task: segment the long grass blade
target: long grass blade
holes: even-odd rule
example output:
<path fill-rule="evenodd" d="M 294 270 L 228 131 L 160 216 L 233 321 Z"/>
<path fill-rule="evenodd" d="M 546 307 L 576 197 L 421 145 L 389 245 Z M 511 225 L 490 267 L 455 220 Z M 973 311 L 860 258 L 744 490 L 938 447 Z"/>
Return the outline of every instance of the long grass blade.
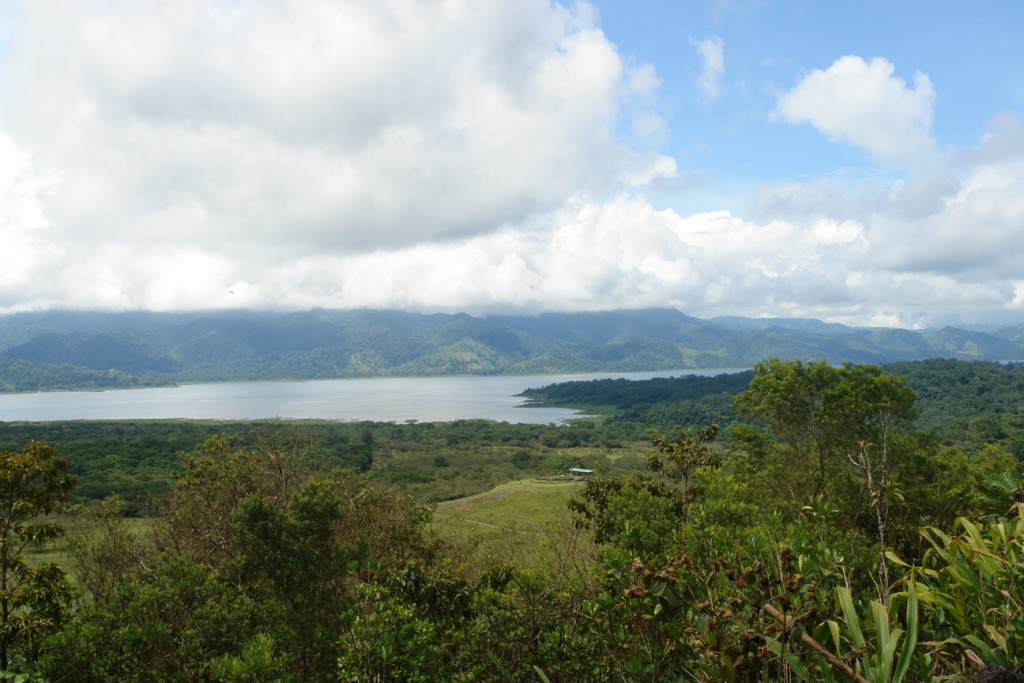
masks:
<path fill-rule="evenodd" d="M 907 629 L 901 652 L 893 673 L 892 683 L 900 683 L 907 674 L 916 654 L 919 631 L 919 618 L 917 592 L 916 586 L 912 581 L 907 588 L 906 623 Z"/>
<path fill-rule="evenodd" d="M 847 627 L 848 634 L 856 649 L 863 649 L 865 646 L 865 639 L 860 626 L 859 618 L 853 605 L 850 591 L 844 585 L 836 589 L 837 596 Z"/>

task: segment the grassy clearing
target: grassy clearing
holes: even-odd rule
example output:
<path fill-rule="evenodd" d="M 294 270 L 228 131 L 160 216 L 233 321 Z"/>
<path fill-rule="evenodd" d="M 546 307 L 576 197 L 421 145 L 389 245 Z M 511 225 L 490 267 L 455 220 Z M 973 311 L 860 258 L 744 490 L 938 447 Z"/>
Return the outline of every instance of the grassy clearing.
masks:
<path fill-rule="evenodd" d="M 487 492 L 440 504 L 435 509 L 433 529 L 453 549 L 452 556 L 466 574 L 470 574 L 490 567 L 510 564 L 526 569 L 542 571 L 552 576 L 565 576 L 573 568 L 584 567 L 594 551 L 585 534 L 574 528 L 569 517 L 566 501 L 581 485 L 580 481 L 559 478 L 555 480 L 523 479 L 500 485 Z"/>
<path fill-rule="evenodd" d="M 48 521 L 55 521 L 63 526 L 66 535 L 51 542 L 38 547 L 30 546 L 26 551 L 24 557 L 31 566 L 38 566 L 45 563 L 55 563 L 74 581 L 74 568 L 67 554 L 67 538 L 76 531 L 73 519 L 64 514 L 48 517 Z M 144 538 L 152 526 L 152 519 L 137 517 L 126 517 L 125 521 L 130 531 L 135 534 L 136 538 Z"/>
<path fill-rule="evenodd" d="M 591 461 L 599 463 L 601 458 L 607 459 L 610 464 L 614 464 L 621 460 L 625 459 L 631 462 L 642 462 L 642 460 L 651 449 L 650 440 L 640 442 L 626 442 L 619 448 L 596 447 L 582 446 L 566 450 L 569 454 L 586 462 Z"/>
<path fill-rule="evenodd" d="M 33 547 L 26 550 L 23 557 L 30 566 L 37 567 L 40 565 L 48 563 L 54 563 L 61 567 L 67 573 L 69 568 L 63 542 L 58 542 L 39 547 Z"/>
<path fill-rule="evenodd" d="M 515 481 L 500 485 L 484 493 L 440 504 L 435 509 L 435 520 L 455 520 L 478 526 L 528 532 L 541 532 L 550 527 L 553 518 L 560 514 L 572 492 L 580 486 L 580 482 L 568 479 L 550 480 L 529 479 Z"/>

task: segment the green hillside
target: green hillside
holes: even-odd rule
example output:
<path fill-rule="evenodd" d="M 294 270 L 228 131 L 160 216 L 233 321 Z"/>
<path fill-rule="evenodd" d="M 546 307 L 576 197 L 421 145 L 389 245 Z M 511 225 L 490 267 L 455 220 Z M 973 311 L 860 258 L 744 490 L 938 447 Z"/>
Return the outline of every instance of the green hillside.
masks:
<path fill-rule="evenodd" d="M 338 378 L 348 377 L 464 375 L 647 371 L 704 368 L 749 367 L 766 356 L 835 362 L 878 363 L 935 358 L 971 360 L 1024 360 L 1024 344 L 1018 328 L 980 329 L 946 328 L 928 331 L 849 327 L 806 320 L 697 319 L 671 309 L 512 316 L 475 317 L 465 314 L 417 314 L 393 311 L 312 311 L 292 313 L 118 314 L 49 313 L 12 315 L 0 318 L 0 385 L 3 391 L 142 386 L 180 382 Z M 55 366 L 71 366 L 75 371 L 54 371 Z"/>

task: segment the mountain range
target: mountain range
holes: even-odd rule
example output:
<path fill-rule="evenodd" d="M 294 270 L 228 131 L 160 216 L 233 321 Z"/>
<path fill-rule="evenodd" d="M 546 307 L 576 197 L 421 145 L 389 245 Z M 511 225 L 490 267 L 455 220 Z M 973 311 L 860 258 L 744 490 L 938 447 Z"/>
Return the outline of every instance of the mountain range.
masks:
<path fill-rule="evenodd" d="M 694 318 L 671 308 L 573 313 L 547 313 L 534 316 L 434 314 L 373 310 L 318 310 L 290 313 L 232 312 L 210 313 L 165 313 L 39 312 L 0 316 L 0 391 L 149 386 L 182 382 L 485 374 L 529 374 L 748 367 L 766 356 L 861 363 L 944 358 L 1009 361 L 1024 359 L 1024 326 L 915 330 L 853 327 L 809 319 Z"/>

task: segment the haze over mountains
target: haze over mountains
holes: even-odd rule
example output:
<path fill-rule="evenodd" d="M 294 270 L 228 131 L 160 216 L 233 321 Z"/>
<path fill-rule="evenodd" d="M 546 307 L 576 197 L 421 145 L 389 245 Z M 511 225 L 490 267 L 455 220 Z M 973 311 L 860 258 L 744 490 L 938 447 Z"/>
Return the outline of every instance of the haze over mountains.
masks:
<path fill-rule="evenodd" d="M 370 310 L 336 311 L 321 310 L 293 313 L 150 313 L 48 312 L 16 314 L 0 318 L 0 387 L 5 391 L 138 386 L 186 382 L 471 374 L 526 374 L 748 367 L 764 357 L 877 363 L 938 357 L 986 360 L 1024 360 L 1024 326 L 922 330 L 850 327 L 806 319 L 693 318 L 671 308 L 585 313 L 474 317 L 466 314 L 426 314 Z"/>

